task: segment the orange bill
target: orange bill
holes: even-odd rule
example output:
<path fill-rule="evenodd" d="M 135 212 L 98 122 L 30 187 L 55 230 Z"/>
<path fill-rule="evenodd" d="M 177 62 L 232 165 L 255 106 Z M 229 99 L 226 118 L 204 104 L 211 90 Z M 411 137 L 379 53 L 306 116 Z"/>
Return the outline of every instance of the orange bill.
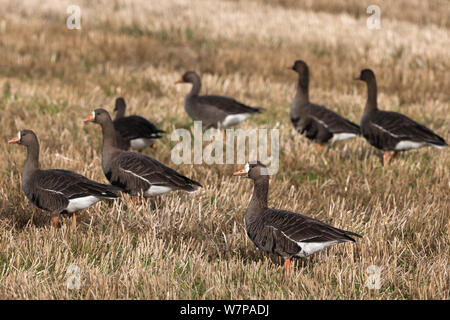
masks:
<path fill-rule="evenodd" d="M 19 138 L 17 137 L 15 137 L 13 138 L 9 140 L 8 139 L 8 144 L 17 143 L 19 142 Z"/>
<path fill-rule="evenodd" d="M 233 173 L 233 176 L 243 176 L 247 174 L 247 171 L 244 169 L 237 171 Z"/>
<path fill-rule="evenodd" d="M 85 122 L 89 122 L 94 120 L 94 117 L 92 113 L 91 115 L 90 115 L 82 120 Z"/>
<path fill-rule="evenodd" d="M 175 83 L 175 84 L 184 83 L 184 82 L 183 78 L 179 78 Z"/>

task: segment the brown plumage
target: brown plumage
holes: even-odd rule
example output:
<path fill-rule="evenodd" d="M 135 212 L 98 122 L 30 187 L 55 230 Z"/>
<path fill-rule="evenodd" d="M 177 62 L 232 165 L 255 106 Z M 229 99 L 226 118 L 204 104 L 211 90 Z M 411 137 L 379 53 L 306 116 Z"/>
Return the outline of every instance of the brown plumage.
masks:
<path fill-rule="evenodd" d="M 248 177 L 254 181 L 254 188 L 253 195 L 245 214 L 245 224 L 247 233 L 249 237 L 259 249 L 265 252 L 278 254 L 285 260 L 286 270 L 289 273 L 290 259 L 294 257 L 306 257 L 327 247 L 342 242 L 354 242 L 353 236 L 362 237 L 355 233 L 339 229 L 326 224 L 318 220 L 304 216 L 300 214 L 284 210 L 280 210 L 268 208 L 268 204 L 269 178 L 267 168 L 259 162 L 251 164 L 247 163 L 245 169 L 234 173 L 234 175 Z"/>
<path fill-rule="evenodd" d="M 8 141 L 8 143 L 17 143 L 27 147 L 27 157 L 22 174 L 22 188 L 27 198 L 35 205 L 40 208 L 51 212 L 55 228 L 60 213 L 74 213 L 73 228 L 76 228 L 76 212 L 89 207 L 103 199 L 114 199 L 118 197 L 114 192 L 121 190 L 116 187 L 95 182 L 79 174 L 70 171 L 57 169 L 47 170 L 43 170 L 39 169 L 39 145 L 38 140 L 34 132 L 30 130 L 23 130 L 18 133 L 18 136 Z"/>
<path fill-rule="evenodd" d="M 389 151 L 394 151 L 394 158 L 397 152 L 411 149 L 415 149 L 429 145 L 439 148 L 443 148 L 447 146 L 445 140 L 426 127 L 418 123 L 404 115 L 396 112 L 384 111 L 378 109 L 377 98 L 377 87 L 375 75 L 371 69 L 363 69 L 355 80 L 360 80 L 366 82 L 368 92 L 366 105 L 361 120 L 361 130 L 364 137 L 372 146 L 385 151 L 385 167 L 389 158 Z"/>
<path fill-rule="evenodd" d="M 84 121 L 89 121 L 97 123 L 101 126 L 103 135 L 102 156 L 102 168 L 105 175 L 111 184 L 121 188 L 134 196 L 141 194 L 145 196 L 151 196 L 161 194 L 175 190 L 182 190 L 188 192 L 193 192 L 197 191 L 201 184 L 186 177 L 156 160 L 150 157 L 137 153 L 120 150 L 117 145 L 113 123 L 109 114 L 105 109 L 96 109 Z"/>
<path fill-rule="evenodd" d="M 218 128 L 226 128 L 237 124 L 243 121 L 250 116 L 256 113 L 261 113 L 262 108 L 251 107 L 239 102 L 234 99 L 223 96 L 213 95 L 208 95 L 200 96 L 201 82 L 200 78 L 196 72 L 192 71 L 188 71 L 175 83 L 192 83 L 192 88 L 185 98 L 185 109 L 189 116 L 195 121 L 202 121 L 203 126 Z"/>
<path fill-rule="evenodd" d="M 309 99 L 309 69 L 306 63 L 298 59 L 290 69 L 294 70 L 299 76 L 296 95 L 291 105 L 290 115 L 292 124 L 299 133 L 303 134 L 309 139 L 320 145 L 331 142 L 353 138 L 361 134 L 359 126 L 323 106 L 311 103 Z"/>
<path fill-rule="evenodd" d="M 118 148 L 124 150 L 129 150 L 130 147 L 137 150 L 141 150 L 148 146 L 156 149 L 155 140 L 162 138 L 161 133 L 166 133 L 162 130 L 156 128 L 156 126 L 146 119 L 138 115 L 125 116 L 126 106 L 124 98 L 120 97 L 115 100 L 115 109 L 116 115 L 113 123 L 116 131 L 117 143 Z"/>

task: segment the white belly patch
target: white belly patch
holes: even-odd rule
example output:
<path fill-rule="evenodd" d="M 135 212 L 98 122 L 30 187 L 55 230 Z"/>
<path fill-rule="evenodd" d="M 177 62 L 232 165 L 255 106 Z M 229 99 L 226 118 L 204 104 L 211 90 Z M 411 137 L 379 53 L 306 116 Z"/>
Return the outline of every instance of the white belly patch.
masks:
<path fill-rule="evenodd" d="M 173 190 L 173 188 L 165 186 L 158 186 L 152 185 L 145 193 L 144 195 L 147 196 L 153 196 L 163 194 L 169 192 Z"/>
<path fill-rule="evenodd" d="M 245 114 L 240 114 L 228 115 L 224 120 L 222 124 L 224 128 L 230 126 L 235 125 L 243 121 L 248 118 L 251 114 L 249 113 L 243 113 Z"/>
<path fill-rule="evenodd" d="M 328 247 L 337 243 L 337 241 L 329 241 L 327 242 L 297 242 L 297 244 L 301 247 L 302 251 L 297 254 L 297 256 L 302 257 L 306 257 L 322 250 Z"/>
<path fill-rule="evenodd" d="M 94 204 L 100 200 L 100 199 L 94 196 L 85 196 L 87 197 L 83 197 L 69 200 L 69 204 L 65 210 L 70 213 L 74 212 L 91 207 Z"/>
<path fill-rule="evenodd" d="M 401 150 L 416 149 L 424 146 L 427 144 L 424 142 L 417 142 L 405 140 L 402 140 L 404 141 L 400 141 L 395 147 L 395 150 Z"/>
<path fill-rule="evenodd" d="M 355 138 L 356 136 L 356 134 L 352 133 L 336 133 L 338 134 L 333 134 L 333 136 L 331 140 L 331 142 L 339 141 L 348 139 Z"/>
<path fill-rule="evenodd" d="M 152 145 L 153 143 L 152 139 L 140 138 L 136 139 L 134 139 L 130 140 L 130 144 L 133 149 L 143 149 L 148 146 Z"/>

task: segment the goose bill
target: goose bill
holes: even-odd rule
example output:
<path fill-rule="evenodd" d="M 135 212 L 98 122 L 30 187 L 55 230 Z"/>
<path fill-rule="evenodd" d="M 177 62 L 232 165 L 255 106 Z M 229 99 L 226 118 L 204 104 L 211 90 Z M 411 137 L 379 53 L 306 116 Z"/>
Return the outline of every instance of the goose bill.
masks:
<path fill-rule="evenodd" d="M 9 140 L 8 139 L 8 144 L 17 143 L 20 141 L 19 137 L 15 137 L 13 138 Z"/>
<path fill-rule="evenodd" d="M 233 176 L 243 176 L 247 175 L 247 171 L 246 169 L 242 169 L 242 170 L 237 171 L 233 173 Z"/>
<path fill-rule="evenodd" d="M 92 114 L 82 120 L 85 122 L 91 122 L 95 120 L 95 114 L 93 111 Z"/>
<path fill-rule="evenodd" d="M 184 82 L 183 78 L 178 79 L 175 83 L 176 84 L 184 83 Z"/>

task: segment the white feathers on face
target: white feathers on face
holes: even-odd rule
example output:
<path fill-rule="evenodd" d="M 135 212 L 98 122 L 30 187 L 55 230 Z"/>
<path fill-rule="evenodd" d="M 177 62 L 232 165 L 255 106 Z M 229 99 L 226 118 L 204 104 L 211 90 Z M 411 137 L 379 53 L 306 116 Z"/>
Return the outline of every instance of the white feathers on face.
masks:
<path fill-rule="evenodd" d="M 92 114 L 93 119 L 91 120 L 95 120 L 95 111 L 93 111 Z"/>
<path fill-rule="evenodd" d="M 260 168 L 259 174 L 262 175 L 270 175 L 270 173 L 268 169 L 264 166 L 260 166 L 259 170 Z M 259 163 L 255 161 L 253 162 L 249 162 L 245 164 L 245 170 L 247 173 L 247 177 L 249 173 L 250 169 L 250 164 L 257 164 Z"/>
<path fill-rule="evenodd" d="M 17 136 L 18 138 L 19 143 L 21 141 L 21 137 L 22 137 L 21 131 L 19 131 Z"/>

